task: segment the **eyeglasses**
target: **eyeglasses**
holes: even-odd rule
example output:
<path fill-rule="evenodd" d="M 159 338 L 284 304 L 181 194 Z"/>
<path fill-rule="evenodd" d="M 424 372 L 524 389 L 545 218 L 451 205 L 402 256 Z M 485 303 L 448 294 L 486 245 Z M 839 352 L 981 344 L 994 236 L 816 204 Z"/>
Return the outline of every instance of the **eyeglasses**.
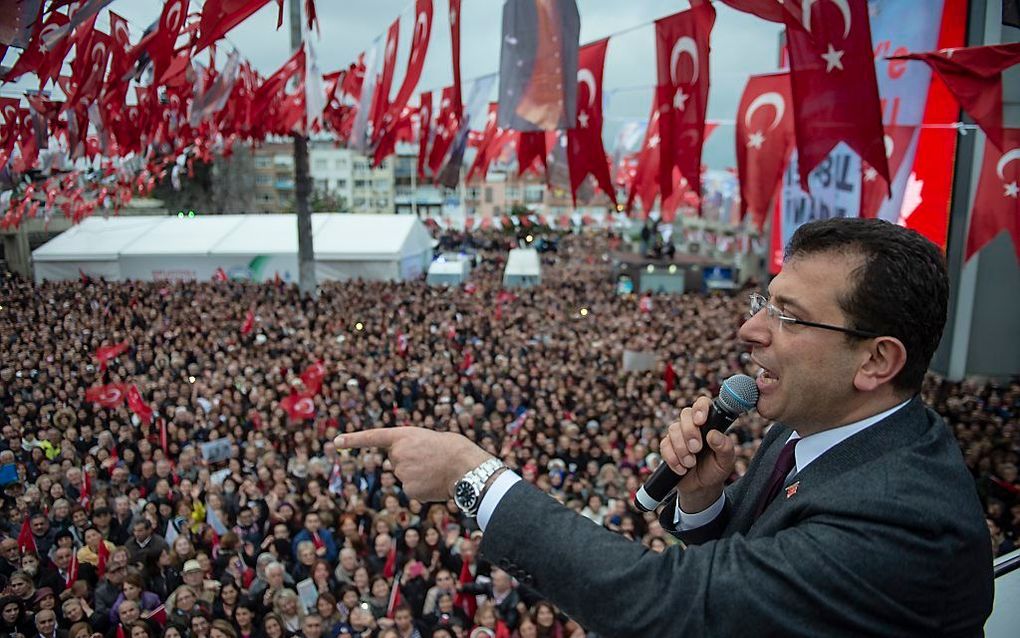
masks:
<path fill-rule="evenodd" d="M 786 315 L 769 301 L 766 297 L 756 293 L 751 293 L 749 299 L 750 303 L 749 310 L 749 316 L 754 317 L 764 308 L 769 319 L 777 320 L 782 323 L 807 326 L 841 332 L 865 339 L 881 336 L 876 333 L 839 326 L 802 320 Z"/>

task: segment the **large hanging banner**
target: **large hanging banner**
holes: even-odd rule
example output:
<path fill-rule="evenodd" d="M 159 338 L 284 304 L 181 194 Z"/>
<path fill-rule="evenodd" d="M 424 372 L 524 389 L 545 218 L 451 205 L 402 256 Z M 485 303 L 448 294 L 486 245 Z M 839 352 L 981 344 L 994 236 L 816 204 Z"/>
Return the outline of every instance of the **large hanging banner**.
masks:
<path fill-rule="evenodd" d="M 787 245 L 795 230 L 805 223 L 837 217 L 856 217 L 860 216 L 861 190 L 861 160 L 859 155 L 841 141 L 828 156 L 809 175 L 810 195 L 801 189 L 798 169 L 797 152 L 793 151 L 783 178 L 781 202 L 782 221 L 781 225 L 783 246 Z"/>
<path fill-rule="evenodd" d="M 906 152 L 889 138 L 890 127 L 917 127 L 924 122 L 932 73 L 925 65 L 912 65 L 886 60 L 886 56 L 935 49 L 938 43 L 945 0 L 930 0 L 923 11 L 919 11 L 915 0 L 869 0 L 869 11 L 878 85 L 883 111 L 883 123 L 887 128 L 886 150 L 900 162 L 890 164 L 893 182 L 891 198 L 883 197 L 876 216 L 894 222 L 903 223 L 920 203 L 922 184 L 911 178 L 917 147 L 917 132 L 910 135 Z M 869 171 L 858 155 L 841 143 L 809 177 L 810 194 L 802 191 L 798 183 L 795 151 L 784 175 L 782 193 L 776 209 L 781 227 L 773 236 L 782 238 L 783 245 L 773 247 L 770 271 L 776 273 L 781 267 L 782 249 L 799 226 L 809 221 L 831 217 L 860 217 L 863 182 Z"/>

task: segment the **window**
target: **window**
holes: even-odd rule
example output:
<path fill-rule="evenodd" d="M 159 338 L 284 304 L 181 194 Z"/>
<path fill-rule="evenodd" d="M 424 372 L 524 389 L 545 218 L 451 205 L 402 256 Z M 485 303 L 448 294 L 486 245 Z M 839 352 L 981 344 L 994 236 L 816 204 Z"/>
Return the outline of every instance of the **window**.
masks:
<path fill-rule="evenodd" d="M 525 189 L 525 197 L 524 202 L 528 204 L 540 203 L 543 202 L 544 196 L 544 188 L 542 187 L 530 186 Z"/>
<path fill-rule="evenodd" d="M 366 185 L 366 180 L 355 180 L 354 183 L 354 187 L 357 188 L 364 188 Z"/>
<path fill-rule="evenodd" d="M 345 159 L 341 158 L 339 159 L 334 160 L 334 167 L 337 169 L 345 169 L 347 164 Z"/>
<path fill-rule="evenodd" d="M 347 180 L 345 179 L 337 179 L 336 184 L 338 189 L 346 189 L 347 187 Z"/>
<path fill-rule="evenodd" d="M 485 187 L 485 203 L 492 203 L 493 199 L 493 191 L 492 187 Z"/>
<path fill-rule="evenodd" d="M 480 188 L 476 187 L 471 187 L 466 190 L 466 200 L 478 201 L 481 197 L 481 193 Z"/>
<path fill-rule="evenodd" d="M 521 199 L 521 191 L 519 187 L 514 186 L 506 187 L 506 200 L 510 203 L 519 203 Z"/>
<path fill-rule="evenodd" d="M 313 166 L 316 171 L 325 171 L 328 169 L 328 165 L 327 160 L 323 159 L 316 159 Z"/>
<path fill-rule="evenodd" d="M 272 164 L 271 158 L 264 156 L 256 156 L 254 163 L 256 168 L 262 169 L 269 168 Z"/>
<path fill-rule="evenodd" d="M 259 174 L 255 176 L 255 181 L 256 185 L 261 186 L 266 186 L 272 183 L 272 179 L 270 175 Z"/>

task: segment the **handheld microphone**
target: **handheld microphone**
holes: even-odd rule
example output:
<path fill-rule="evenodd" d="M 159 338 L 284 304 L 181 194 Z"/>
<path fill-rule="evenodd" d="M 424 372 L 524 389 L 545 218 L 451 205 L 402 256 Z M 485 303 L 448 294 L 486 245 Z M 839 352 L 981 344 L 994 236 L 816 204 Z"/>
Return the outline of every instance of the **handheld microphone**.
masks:
<path fill-rule="evenodd" d="M 740 416 L 755 407 L 759 397 L 759 393 L 755 380 L 748 375 L 738 374 L 728 378 L 723 382 L 719 395 L 712 402 L 706 422 L 701 428 L 703 439 L 703 450 L 709 449 L 705 437 L 710 430 L 717 430 L 723 432 Z M 637 492 L 634 503 L 635 507 L 644 512 L 654 511 L 675 487 L 682 477 L 673 472 L 665 462 L 661 462 L 653 474 Z"/>

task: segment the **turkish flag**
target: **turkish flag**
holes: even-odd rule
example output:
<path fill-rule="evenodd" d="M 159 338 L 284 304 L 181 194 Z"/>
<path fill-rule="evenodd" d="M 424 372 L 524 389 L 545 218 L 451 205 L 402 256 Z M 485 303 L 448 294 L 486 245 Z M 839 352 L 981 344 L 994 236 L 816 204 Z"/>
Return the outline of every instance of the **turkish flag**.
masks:
<path fill-rule="evenodd" d="M 429 153 L 427 165 L 433 175 L 438 175 L 459 128 L 460 119 L 455 112 L 455 104 L 453 99 L 454 87 L 446 87 L 442 89 L 439 113 L 435 120 L 436 124 Z"/>
<path fill-rule="evenodd" d="M 655 199 L 659 191 L 659 170 L 661 137 L 659 128 L 660 116 L 660 107 L 655 101 L 646 129 L 642 145 L 636 156 L 636 167 L 630 182 L 626 207 L 628 211 L 632 211 L 635 199 L 639 199 L 642 207 L 643 217 L 647 219 L 654 205 Z"/>
<path fill-rule="evenodd" d="M 917 127 L 894 125 L 887 125 L 885 127 L 884 143 L 891 176 L 895 179 L 911 143 Z M 878 179 L 878 171 L 866 163 L 862 163 L 862 186 L 860 216 L 866 218 L 872 218 L 876 217 L 883 203 L 887 200 L 888 190 L 882 186 Z"/>
<path fill-rule="evenodd" d="M 240 329 L 240 335 L 245 336 L 251 333 L 254 327 L 255 319 L 254 309 L 249 309 L 246 315 L 246 317 Z"/>
<path fill-rule="evenodd" d="M 195 55 L 221 38 L 228 32 L 253 14 L 269 2 L 269 0 L 207 0 L 202 8 L 199 26 L 199 39 L 195 46 L 193 55 Z"/>
<path fill-rule="evenodd" d="M 110 553 L 106 544 L 106 540 L 101 538 L 99 544 L 97 555 L 97 571 L 99 578 L 102 578 L 105 574 L 107 563 L 110 557 Z"/>
<path fill-rule="evenodd" d="M 488 113 L 485 127 L 482 133 L 482 137 L 475 157 L 465 177 L 466 181 L 471 181 L 478 172 L 484 180 L 489 163 L 491 159 L 488 155 L 488 150 L 498 133 L 502 133 L 503 129 L 497 126 L 498 103 L 494 102 L 490 102 L 488 108 Z"/>
<path fill-rule="evenodd" d="M 672 193 L 674 167 L 686 178 L 696 193 L 700 194 L 701 158 L 709 89 L 709 39 L 716 15 L 713 5 L 705 3 L 694 6 L 689 10 L 655 21 L 658 83 L 656 94 L 660 112 L 660 137 L 659 188 L 664 200 Z"/>
<path fill-rule="evenodd" d="M 148 42 L 146 49 L 152 59 L 154 68 L 154 77 L 158 80 L 166 75 L 172 61 L 175 44 L 181 32 L 188 14 L 189 0 L 167 0 L 163 7 L 154 36 Z"/>
<path fill-rule="evenodd" d="M 1003 144 L 1000 148 L 986 140 L 983 163 L 973 204 L 965 258 L 969 259 L 1002 231 L 1009 233 L 1012 239 L 1018 262 L 1020 262 L 1020 128 L 1004 128 L 1002 132 Z"/>
<path fill-rule="evenodd" d="M 72 551 L 69 565 L 67 571 L 67 575 L 65 579 L 65 590 L 70 588 L 78 579 L 79 569 L 79 564 L 76 551 Z"/>
<path fill-rule="evenodd" d="M 381 138 L 385 127 L 395 116 L 388 114 L 389 106 L 389 96 L 395 68 L 396 54 L 399 41 L 399 17 L 392 24 L 388 31 L 384 50 L 383 67 L 381 78 L 376 87 L 369 112 L 373 128 L 373 141 Z"/>
<path fill-rule="evenodd" d="M 36 554 L 37 550 L 35 539 L 30 526 L 30 517 L 26 514 L 17 539 L 20 553 L 24 554 L 29 553 Z"/>
<path fill-rule="evenodd" d="M 64 108 L 72 108 L 79 102 L 90 104 L 98 95 L 103 83 L 112 47 L 112 40 L 109 35 L 93 28 L 89 33 L 84 46 L 76 56 L 72 64 L 72 77 L 71 82 L 75 89 L 67 98 Z"/>
<path fill-rule="evenodd" d="M 761 229 L 767 217 L 770 203 L 780 184 L 789 154 L 795 143 L 790 78 L 788 73 L 751 76 L 746 85 L 738 108 L 736 120 L 736 154 L 741 196 L 741 220 L 749 211 L 755 224 Z"/>
<path fill-rule="evenodd" d="M 285 410 L 292 421 L 300 421 L 314 418 L 315 414 L 315 406 L 312 397 L 304 394 L 292 393 L 280 401 L 280 407 Z"/>
<path fill-rule="evenodd" d="M 98 363 L 101 372 L 105 370 L 109 361 L 116 358 L 128 349 L 129 345 L 127 341 L 108 346 L 102 346 L 98 348 L 95 354 L 95 358 Z"/>
<path fill-rule="evenodd" d="M 473 618 L 477 609 L 477 601 L 475 595 L 469 594 L 462 592 L 458 592 L 455 599 L 455 604 L 463 609 L 468 618 Z M 462 559 L 462 565 L 458 580 L 460 585 L 470 584 L 474 582 L 474 576 L 471 574 L 469 561 Z"/>
<path fill-rule="evenodd" d="M 572 199 L 576 207 L 576 189 L 590 174 L 601 188 L 616 206 L 616 196 L 602 139 L 602 80 L 605 57 L 609 38 L 580 47 L 578 58 L 575 126 L 567 131 L 567 151 Z"/>
<path fill-rule="evenodd" d="M 461 0 L 449 0 L 449 18 L 451 37 L 451 46 L 453 77 L 452 96 L 454 114 L 459 121 L 463 115 L 460 62 L 460 14 Z"/>
<path fill-rule="evenodd" d="M 36 32 L 28 47 L 21 54 L 13 66 L 3 77 L 4 82 L 13 82 L 25 73 L 36 73 L 43 84 L 59 74 L 61 65 L 72 44 L 71 39 L 65 37 L 58 46 L 51 50 L 43 49 L 43 39 L 67 26 L 70 21 L 66 15 L 52 10 L 41 24 L 36 23 Z"/>
<path fill-rule="evenodd" d="M 415 21 L 413 30 L 407 70 L 396 98 L 390 108 L 389 113 L 392 118 L 396 118 L 405 107 L 416 87 L 420 78 L 429 44 L 433 17 L 433 5 L 432 0 L 416 0 L 415 9 Z"/>
<path fill-rule="evenodd" d="M 546 134 L 543 130 L 533 132 L 517 132 L 517 155 L 519 176 L 534 168 L 538 170 L 535 165 L 536 160 L 540 161 L 542 173 L 546 172 L 547 166 Z"/>
<path fill-rule="evenodd" d="M 419 133 L 418 139 L 419 151 L 417 162 L 417 172 L 419 180 L 425 180 L 425 167 L 432 134 L 431 123 L 432 125 L 432 94 L 430 90 L 419 95 L 420 105 L 418 111 Z"/>
<path fill-rule="evenodd" d="M 282 94 L 287 83 L 293 76 L 303 75 L 305 66 L 305 53 L 303 45 L 294 53 L 290 59 L 286 62 L 257 88 L 252 99 L 254 107 L 252 121 L 259 121 L 263 115 L 274 103 L 276 98 Z"/>
<path fill-rule="evenodd" d="M 306 391 L 309 395 L 315 395 L 319 393 L 328 369 L 321 360 L 315 363 L 310 365 L 306 370 L 301 373 L 300 377 L 305 387 Z"/>
<path fill-rule="evenodd" d="M 84 508 L 87 508 L 91 500 L 92 490 L 91 476 L 88 471 L 83 471 L 83 483 L 80 495 L 78 501 L 79 505 Z"/>
<path fill-rule="evenodd" d="M 786 13 L 787 39 L 790 58 L 792 91 L 800 176 L 803 190 L 809 191 L 808 176 L 829 154 L 839 142 L 843 141 L 875 169 L 888 186 L 891 182 L 883 141 L 882 114 L 876 77 L 867 1 L 815 2 L 811 0 L 801 0 L 801 16 Z"/>
<path fill-rule="evenodd" d="M 222 267 L 218 267 L 213 275 L 212 280 L 218 282 L 225 282 L 229 280 L 228 276 Z"/>
<path fill-rule="evenodd" d="M 154 412 L 152 408 L 146 404 L 140 393 L 136 385 L 133 384 L 128 387 L 126 398 L 129 409 L 144 423 L 148 423 L 152 421 Z"/>
<path fill-rule="evenodd" d="M 1003 98 L 1002 71 L 1020 62 L 1020 43 L 949 49 L 936 52 L 916 53 L 892 57 L 888 59 L 910 59 L 924 61 L 937 73 L 965 112 L 973 118 L 995 144 L 1002 148 L 1003 142 Z"/>
<path fill-rule="evenodd" d="M 86 389 L 85 397 L 86 401 L 97 404 L 106 408 L 114 408 L 120 406 L 125 401 L 126 388 L 121 384 L 112 383 L 107 385 L 97 386 L 93 386 Z"/>

